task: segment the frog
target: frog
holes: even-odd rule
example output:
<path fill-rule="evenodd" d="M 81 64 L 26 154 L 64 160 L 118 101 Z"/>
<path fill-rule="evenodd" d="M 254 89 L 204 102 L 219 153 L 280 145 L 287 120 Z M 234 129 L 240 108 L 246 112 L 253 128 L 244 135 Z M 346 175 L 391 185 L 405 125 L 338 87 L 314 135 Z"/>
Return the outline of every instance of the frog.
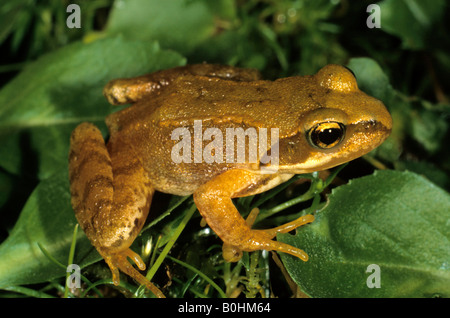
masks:
<path fill-rule="evenodd" d="M 88 122 L 79 123 L 70 136 L 69 171 L 71 202 L 76 218 L 87 237 L 108 265 L 115 285 L 120 283 L 120 271 L 147 287 L 156 297 L 165 297 L 160 289 L 141 274 L 146 266 L 141 257 L 130 248 L 146 222 L 155 191 L 181 196 L 191 195 L 202 218 L 224 243 L 223 257 L 228 261 L 237 261 L 242 253 L 264 250 L 290 254 L 303 261 L 308 261 L 308 255 L 304 250 L 276 240 L 277 234 L 289 232 L 314 221 L 314 214 L 304 215 L 295 220 L 271 229 L 252 229 L 252 223 L 242 217 L 232 199 L 255 195 L 270 190 L 296 175 L 326 170 L 363 156 L 383 143 L 392 130 L 392 119 L 383 102 L 359 90 L 354 74 L 346 67 L 335 64 L 326 65 L 313 75 L 293 76 L 271 80 L 263 79 L 258 70 L 224 65 L 202 63 L 175 67 L 136 77 L 115 79 L 106 84 L 102 93 L 112 105 L 130 105 L 107 116 L 105 120 L 109 133 L 107 143 L 99 128 Z M 238 130 L 266 132 L 265 138 L 258 140 L 267 147 L 253 155 L 255 139 L 245 136 L 247 143 L 225 143 L 224 148 L 208 147 L 212 142 L 221 141 L 220 134 Z M 198 153 L 197 146 L 216 160 L 192 160 Z M 245 156 L 230 156 L 234 150 L 243 152 Z M 186 160 L 174 160 L 181 150 Z M 188 135 L 184 148 L 177 147 Z M 208 129 L 214 133 L 205 136 Z M 183 133 L 173 135 L 181 129 Z"/>

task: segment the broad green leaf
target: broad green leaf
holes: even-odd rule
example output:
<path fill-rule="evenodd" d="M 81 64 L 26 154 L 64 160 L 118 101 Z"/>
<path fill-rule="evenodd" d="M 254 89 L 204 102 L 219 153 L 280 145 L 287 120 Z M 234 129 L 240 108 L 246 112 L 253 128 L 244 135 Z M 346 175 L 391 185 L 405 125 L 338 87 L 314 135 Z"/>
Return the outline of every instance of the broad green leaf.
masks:
<path fill-rule="evenodd" d="M 433 164 L 429 162 L 424 161 L 408 160 L 400 161 L 395 163 L 395 169 L 401 171 L 407 170 L 424 176 L 431 181 L 437 185 L 445 189 L 450 185 L 450 176 L 446 174 L 444 170 Z"/>
<path fill-rule="evenodd" d="M 191 1 L 187 0 L 171 1 L 145 0 L 135 0 L 133 1 L 116 1 L 109 18 L 106 33 L 114 35 L 121 34 L 128 38 L 149 41 L 158 41 L 163 48 L 169 48 L 174 49 L 184 54 L 191 52 L 195 47 L 213 35 L 216 31 L 215 18 L 212 12 L 215 7 L 223 10 L 223 7 L 232 7 L 232 2 L 228 1 L 217 1 L 224 5 L 212 5 L 206 1 Z"/>
<path fill-rule="evenodd" d="M 290 275 L 303 291 L 313 297 L 450 297 L 450 195 L 424 178 L 411 172 L 379 171 L 373 175 L 352 180 L 349 184 L 336 188 L 329 197 L 327 206 L 317 214 L 316 220 L 310 225 L 300 228 L 295 236 L 289 234 L 279 235 L 282 241 L 303 249 L 310 255 L 309 262 L 303 262 L 285 254 L 281 256 Z M 380 288 L 370 288 L 375 272 L 370 267 L 373 263 L 380 268 L 379 277 Z"/>
<path fill-rule="evenodd" d="M 66 275 L 65 270 L 59 267 L 52 262 L 43 254 L 38 245 L 39 244 L 47 250 L 49 254 L 62 264 L 67 264 L 73 230 L 77 220 L 70 205 L 70 195 L 67 174 L 65 170 L 41 182 L 29 198 L 24 207 L 21 214 L 10 235 L 0 246 L 0 288 L 14 285 L 29 284 L 43 282 Z M 79 230 L 74 262 L 82 267 L 97 261 L 100 257 L 82 231 Z"/>
<path fill-rule="evenodd" d="M 403 47 L 414 50 L 425 49 L 427 44 L 427 36 L 430 36 L 433 31 L 434 24 L 439 21 L 445 11 L 446 4 L 445 0 L 434 0 L 431 5 L 425 1 L 415 0 L 384 0 L 379 3 L 381 14 L 381 29 L 393 35 L 400 37 L 403 43 Z"/>
<path fill-rule="evenodd" d="M 0 166 L 13 174 L 22 174 L 27 173 L 42 179 L 49 176 L 58 169 L 66 165 L 70 133 L 76 125 L 82 121 L 102 122 L 106 115 L 119 109 L 110 106 L 102 95 L 102 88 L 109 80 L 120 77 L 131 77 L 161 69 L 184 64 L 186 60 L 175 52 L 162 50 L 157 43 L 130 41 L 120 37 L 108 38 L 91 43 L 77 42 L 42 57 L 30 65 L 13 80 L 0 91 Z"/>
<path fill-rule="evenodd" d="M 351 58 L 347 66 L 354 72 L 357 79 L 359 88 L 368 94 L 387 103 L 390 99 L 394 93 L 393 89 L 389 83 L 389 79 L 382 69 L 376 61 L 370 58 Z"/>

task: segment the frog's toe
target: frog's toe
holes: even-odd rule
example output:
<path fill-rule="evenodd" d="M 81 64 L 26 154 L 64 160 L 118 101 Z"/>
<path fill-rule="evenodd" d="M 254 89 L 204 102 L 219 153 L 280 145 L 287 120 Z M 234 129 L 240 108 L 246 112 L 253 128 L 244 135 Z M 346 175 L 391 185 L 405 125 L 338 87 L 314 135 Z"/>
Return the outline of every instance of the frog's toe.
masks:
<path fill-rule="evenodd" d="M 309 258 L 308 254 L 304 251 L 300 249 L 290 245 L 281 242 L 275 241 L 271 241 L 271 248 L 269 248 L 269 249 L 284 253 L 286 253 L 294 256 L 306 262 Z"/>
<path fill-rule="evenodd" d="M 267 230 L 253 230 L 253 236 L 249 244 L 248 250 L 262 250 L 275 251 L 290 254 L 306 262 L 309 258 L 306 252 L 298 248 L 282 242 L 271 240 L 271 233 L 268 233 Z"/>
<path fill-rule="evenodd" d="M 271 229 L 261 230 L 268 236 L 272 239 L 279 233 L 287 233 L 299 227 L 314 221 L 314 215 L 304 215 L 293 221 L 287 223 L 283 225 Z M 306 252 L 300 249 L 290 245 L 277 241 L 271 241 L 266 243 L 269 247 L 268 249 L 290 254 L 306 262 L 309 258 Z"/>
<path fill-rule="evenodd" d="M 250 237 L 247 241 L 237 245 L 233 245 L 224 243 L 222 251 L 223 257 L 227 262 L 235 262 L 239 261 L 242 257 L 244 251 L 250 252 L 260 250 L 276 251 L 285 253 L 290 254 L 306 262 L 309 258 L 306 252 L 298 248 L 282 242 L 272 240 L 272 232 L 269 233 L 265 230 L 252 230 Z"/>
<path fill-rule="evenodd" d="M 271 229 L 269 229 L 263 230 L 272 238 L 273 238 L 279 233 L 287 233 L 299 227 L 312 222 L 315 220 L 314 216 L 310 214 L 302 216 L 295 220 L 282 225 Z"/>
<path fill-rule="evenodd" d="M 145 270 L 146 266 L 139 255 L 128 248 L 122 251 L 106 255 L 101 254 L 105 260 L 110 268 L 112 273 L 112 279 L 115 286 L 119 285 L 120 281 L 119 274 L 119 270 L 131 277 L 151 291 L 154 295 L 160 298 L 165 298 L 164 294 L 153 284 L 146 278 L 134 268 L 127 258 L 129 258 L 135 263 L 140 270 Z"/>

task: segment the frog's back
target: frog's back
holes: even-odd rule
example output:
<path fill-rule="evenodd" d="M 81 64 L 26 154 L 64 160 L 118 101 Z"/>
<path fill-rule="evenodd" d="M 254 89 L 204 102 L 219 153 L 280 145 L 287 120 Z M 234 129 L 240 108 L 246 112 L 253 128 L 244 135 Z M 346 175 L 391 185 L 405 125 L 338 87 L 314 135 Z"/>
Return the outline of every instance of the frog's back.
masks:
<path fill-rule="evenodd" d="M 122 111 L 110 115 L 107 121 L 110 131 L 130 125 L 134 127 L 138 123 L 146 122 L 155 124 L 154 128 L 176 128 L 182 126 L 193 126 L 195 120 L 217 124 L 222 124 L 227 122 L 262 128 L 280 128 L 280 137 L 292 135 L 297 132 L 302 111 L 306 111 L 317 106 L 310 98 L 312 93 L 318 89 L 310 76 L 285 78 L 274 81 L 261 80 L 253 81 L 237 81 L 215 77 L 188 75 L 182 75 L 169 85 L 164 87 Z"/>
<path fill-rule="evenodd" d="M 169 127 L 192 126 L 195 120 L 210 121 L 216 124 L 230 123 L 243 124 L 251 127 L 268 128 L 280 128 L 280 136 L 292 134 L 298 127 L 299 114 L 298 107 L 292 107 L 293 86 L 285 82 L 290 80 L 296 81 L 299 88 L 296 94 L 300 91 L 308 91 L 307 86 L 311 86 L 311 80 L 307 77 L 287 78 L 282 80 L 272 81 L 261 80 L 248 82 L 243 82 L 203 76 L 184 76 L 177 79 L 172 86 L 158 96 L 160 100 L 158 109 L 154 114 L 154 119 L 158 121 L 158 125 L 162 127 Z"/>
<path fill-rule="evenodd" d="M 132 106 L 109 116 L 107 122 L 111 136 L 116 135 L 133 145 L 138 156 L 142 158 L 155 190 L 182 195 L 190 194 L 199 186 L 219 174 L 230 169 L 259 169 L 254 163 L 244 162 L 240 164 L 227 162 L 225 156 L 220 164 L 215 162 L 211 164 L 195 163 L 195 143 L 195 120 L 202 122 L 202 133 L 209 128 L 219 128 L 223 137 L 227 135 L 226 128 L 242 128 L 245 132 L 249 128 L 266 128 L 269 133 L 271 128 L 278 128 L 279 139 L 297 133 L 302 111 L 318 105 L 312 105 L 310 95 L 314 93 L 316 86 L 310 77 L 300 77 L 286 78 L 274 81 L 257 81 L 243 82 L 203 76 L 181 76 L 169 85 L 137 102 Z M 176 128 L 186 128 L 192 138 L 190 147 L 192 163 L 186 162 L 176 163 L 173 159 L 173 150 L 180 141 L 171 137 Z M 201 150 L 212 141 L 204 139 Z M 267 144 L 271 144 L 271 134 L 267 133 Z M 184 177 L 180 182 L 180 174 Z M 235 149 L 234 154 L 239 153 Z"/>

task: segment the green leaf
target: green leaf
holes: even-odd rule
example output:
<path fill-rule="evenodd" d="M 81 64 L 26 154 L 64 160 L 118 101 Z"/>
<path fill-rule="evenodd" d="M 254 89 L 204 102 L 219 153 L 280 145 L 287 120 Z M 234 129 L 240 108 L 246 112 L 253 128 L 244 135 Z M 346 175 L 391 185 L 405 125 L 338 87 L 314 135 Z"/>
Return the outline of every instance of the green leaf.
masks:
<path fill-rule="evenodd" d="M 424 176 L 431 181 L 442 188 L 446 189 L 447 186 L 450 185 L 450 176 L 448 175 L 441 169 L 435 165 L 429 162 L 424 161 L 408 160 L 402 160 L 404 161 L 399 161 L 395 163 L 396 170 L 402 171 L 407 170 Z"/>
<path fill-rule="evenodd" d="M 67 264 L 72 238 L 73 230 L 77 221 L 70 205 L 70 196 L 67 173 L 63 170 L 39 184 L 26 203 L 19 218 L 10 235 L 0 246 L 0 288 L 10 286 L 43 282 L 66 275 L 66 272 L 46 257 L 37 245 L 39 244 L 54 258 L 63 264 Z M 78 231 L 78 237 L 74 263 L 83 267 L 96 261 L 101 258 L 92 246 L 82 231 Z"/>
<path fill-rule="evenodd" d="M 443 148 L 444 139 L 447 133 L 449 124 L 448 118 L 439 110 L 435 109 L 434 105 L 429 102 L 421 100 L 417 103 L 413 104 L 410 114 L 411 118 L 409 129 L 412 137 L 425 148 L 428 152 L 433 153 Z"/>
<path fill-rule="evenodd" d="M 10 1 L 3 2 L 0 11 L 0 43 L 4 42 L 10 34 L 15 32 L 22 33 L 23 30 L 27 25 L 26 21 L 29 20 L 30 12 L 26 10 L 28 5 L 30 5 L 30 0 L 18 0 L 14 1 L 8 0 Z"/>
<path fill-rule="evenodd" d="M 434 23 L 440 20 L 445 10 L 446 3 L 445 0 L 434 0 L 432 5 L 424 1 L 416 0 L 385 0 L 379 3 L 381 14 L 381 29 L 393 35 L 400 37 L 403 43 L 403 47 L 417 50 L 422 49 L 426 49 L 427 38 L 433 31 Z"/>
<path fill-rule="evenodd" d="M 110 106 L 102 95 L 102 88 L 109 80 L 120 77 L 131 77 L 161 69 L 185 64 L 185 59 L 177 53 L 160 49 L 157 43 L 130 41 L 120 37 L 108 38 L 91 43 L 77 42 L 42 57 L 30 65 L 0 91 L 0 166 L 13 174 L 29 174 L 44 179 L 60 168 L 67 165 L 68 142 L 71 131 L 81 121 L 103 122 L 106 115 L 118 109 Z"/>
<path fill-rule="evenodd" d="M 381 100 L 386 103 L 392 98 L 393 90 L 389 82 L 389 78 L 384 72 L 383 70 L 376 61 L 370 58 L 351 58 L 347 66 L 354 72 L 357 79 L 358 84 L 359 88 L 368 94 L 376 98 Z"/>
<path fill-rule="evenodd" d="M 206 1 L 191 1 L 187 0 L 171 1 L 147 0 L 136 0 L 132 1 L 116 1 L 109 18 L 106 33 L 115 35 L 121 34 L 130 39 L 137 39 L 147 41 L 158 41 L 162 47 L 174 49 L 184 54 L 191 52 L 195 47 L 214 34 L 216 28 L 215 23 L 215 18 L 212 12 L 213 7 Z M 225 7 L 232 7 L 232 3 L 228 1 L 218 1 L 229 5 Z M 220 9 L 222 6 L 215 4 L 216 8 Z"/>
<path fill-rule="evenodd" d="M 313 297 L 429 297 L 433 296 L 450 297 L 450 195 L 424 178 L 413 173 L 393 171 L 378 171 L 374 175 L 351 180 L 349 184 L 336 188 L 330 196 L 326 207 L 318 213 L 315 221 L 310 225 L 300 228 L 295 236 L 287 234 L 278 236 L 281 241 L 304 249 L 310 256 L 309 262 L 302 262 L 289 255 L 280 254 L 289 273 L 296 283 L 308 294 Z M 368 288 L 367 281 L 372 282 L 371 271 L 366 272 L 370 264 L 376 264 L 380 270 L 380 288 Z"/>

